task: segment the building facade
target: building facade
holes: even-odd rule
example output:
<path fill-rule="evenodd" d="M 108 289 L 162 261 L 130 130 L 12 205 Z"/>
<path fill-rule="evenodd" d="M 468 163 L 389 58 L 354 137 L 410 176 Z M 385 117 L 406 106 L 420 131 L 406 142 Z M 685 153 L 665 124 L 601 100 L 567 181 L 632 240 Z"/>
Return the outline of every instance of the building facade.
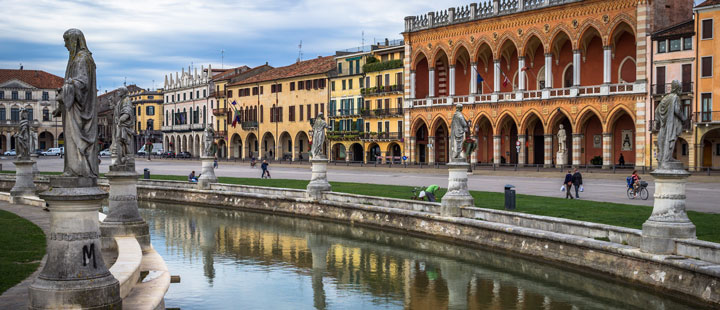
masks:
<path fill-rule="evenodd" d="M 210 120 L 211 111 L 209 104 L 210 81 L 214 75 L 222 72 L 225 70 L 214 70 L 208 65 L 208 69 L 202 67 L 199 74 L 196 67 L 194 71 L 190 67 L 186 73 L 183 68 L 181 73 L 175 72 L 175 78 L 171 75 L 165 77 L 162 124 L 161 128 L 164 137 L 163 146 L 165 151 L 180 152 L 188 152 L 194 157 L 199 157 L 203 142 L 202 133 Z"/>
<path fill-rule="evenodd" d="M 330 160 L 361 162 L 366 160 L 364 153 L 365 147 L 360 135 L 364 132 L 364 124 L 361 114 L 364 102 L 361 91 L 364 87 L 364 75 L 362 70 L 369 52 L 360 51 L 355 53 L 337 52 L 335 58 L 337 74 L 330 79 L 330 86 L 331 98 L 328 105 L 328 121 L 330 128 L 327 133 L 327 139 L 330 144 L 331 150 L 329 156 Z"/>
<path fill-rule="evenodd" d="M 720 39 L 714 32 L 720 25 L 720 0 L 708 0 L 698 5 L 694 10 L 697 53 L 697 67 L 695 95 L 693 136 L 689 138 L 690 144 L 690 166 L 695 169 L 702 170 L 710 168 L 715 169 L 720 168 L 720 110 L 712 103 L 715 99 L 720 98 L 720 63 L 719 58 L 714 56 L 720 56 Z"/>
<path fill-rule="evenodd" d="M 649 166 L 646 150 L 647 117 L 646 113 L 647 85 L 647 37 L 650 33 L 651 20 L 668 12 L 675 4 L 672 0 L 661 6 L 644 1 L 619 0 L 601 1 L 597 0 L 523 1 L 494 0 L 405 19 L 405 149 L 412 162 L 448 162 L 448 133 L 455 104 L 464 104 L 463 112 L 479 145 L 471 162 L 553 166 L 558 152 L 558 132 L 562 124 L 566 132 L 567 157 L 562 161 L 574 165 L 601 165 L 606 168 L 618 164 L 622 155 L 626 165 Z M 665 23 L 660 17 L 656 23 Z"/>
<path fill-rule="evenodd" d="M 20 118 L 20 109 L 24 108 L 29 110 L 29 118 L 33 120 L 32 125 L 37 132 L 38 149 L 45 150 L 49 148 L 63 146 L 63 131 L 61 117 L 55 117 L 51 114 L 57 107 L 57 91 L 63 84 L 63 78 L 40 70 L 25 70 L 21 69 L 17 70 L 9 69 L 0 69 L 0 152 L 4 152 L 15 148 L 15 140 L 14 136 L 17 132 L 17 128 Z"/>
<path fill-rule="evenodd" d="M 119 99 L 117 92 L 120 89 L 115 89 L 108 92 L 107 90 L 102 94 L 97 96 L 98 127 L 98 141 L 100 145 L 100 151 L 109 148 L 113 140 L 112 132 L 114 124 L 114 106 Z M 142 91 L 142 88 L 141 88 L 133 84 L 125 86 L 129 93 L 134 93 Z"/>
<path fill-rule="evenodd" d="M 164 98 L 162 89 L 151 90 L 147 89 L 140 89 L 135 91 L 131 91 L 129 94 L 135 110 L 136 131 L 135 148 L 136 153 L 145 143 L 162 143 L 163 139 L 163 135 L 160 128 L 163 123 L 163 106 Z"/>
<path fill-rule="evenodd" d="M 335 74 L 335 57 L 327 56 L 298 62 L 288 66 L 273 68 L 249 78 L 227 85 L 227 101 L 233 103 L 233 109 L 237 110 L 241 121 L 234 126 L 228 127 L 228 134 L 233 147 L 232 156 L 238 158 L 248 158 L 298 160 L 307 160 L 311 141 L 308 132 L 311 128 L 310 119 L 321 113 L 325 114 L 325 108 L 330 99 L 329 78 Z M 242 151 L 238 155 L 235 150 Z"/>

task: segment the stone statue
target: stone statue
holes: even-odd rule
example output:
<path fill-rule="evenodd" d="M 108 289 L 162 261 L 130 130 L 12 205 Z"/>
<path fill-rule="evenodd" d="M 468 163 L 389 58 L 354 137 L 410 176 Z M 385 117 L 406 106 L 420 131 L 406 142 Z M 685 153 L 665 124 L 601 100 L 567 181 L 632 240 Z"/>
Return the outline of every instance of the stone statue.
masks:
<path fill-rule="evenodd" d="M 567 148 L 566 147 L 567 137 L 566 132 L 563 125 L 561 124 L 560 123 L 557 136 L 558 140 L 558 154 L 562 154 L 566 153 Z"/>
<path fill-rule="evenodd" d="M 23 107 L 20 111 L 20 121 L 18 129 L 18 133 L 15 134 L 16 146 L 17 154 L 17 158 L 22 159 L 29 159 L 32 151 L 34 151 L 34 147 L 33 143 L 34 137 L 28 117 L 28 110 Z"/>
<path fill-rule="evenodd" d="M 467 121 L 462 113 L 463 104 L 456 104 L 456 111 L 453 116 L 451 123 L 450 134 L 451 143 L 450 147 L 450 151 L 452 155 L 451 161 L 465 161 L 466 155 L 463 151 L 463 143 L 465 139 L 465 135 L 468 130 L 469 126 Z"/>
<path fill-rule="evenodd" d="M 214 130 L 212 129 L 212 125 L 208 123 L 206 127 L 203 135 L 204 139 L 204 145 L 203 156 L 208 157 L 214 157 L 215 153 L 214 140 Z"/>
<path fill-rule="evenodd" d="M 311 158 L 316 159 L 321 159 L 325 157 L 323 153 L 323 145 L 325 140 L 326 134 L 325 129 L 329 127 L 327 123 L 325 122 L 323 113 L 319 113 L 315 119 L 311 119 L 312 133 Z"/>
<path fill-rule="evenodd" d="M 69 52 L 69 60 L 67 64 L 64 85 L 58 90 L 58 108 L 52 113 L 56 117 L 62 116 L 65 152 L 63 176 L 96 178 L 98 174 L 97 140 L 98 136 L 96 101 L 96 78 L 95 71 L 96 67 L 91 53 L 88 49 L 83 33 L 77 29 L 68 29 L 63 36 L 65 45 Z"/>
<path fill-rule="evenodd" d="M 671 92 L 663 97 L 656 109 L 655 114 L 655 119 L 654 128 L 657 132 L 657 143 L 658 147 L 657 157 L 659 169 L 670 169 L 669 163 L 678 161 L 673 156 L 674 149 L 678 135 L 681 133 L 683 123 L 687 119 L 681 108 L 678 94 L 680 93 L 680 83 L 676 80 L 672 82 Z"/>
<path fill-rule="evenodd" d="M 134 139 L 135 135 L 134 128 L 135 124 L 134 115 L 134 108 L 128 95 L 128 91 L 125 87 L 121 87 L 118 91 L 119 99 L 114 108 L 114 117 L 113 146 L 115 149 L 117 158 L 113 166 L 116 168 L 125 167 L 121 170 L 126 170 L 135 171 L 133 156 L 134 150 Z"/>

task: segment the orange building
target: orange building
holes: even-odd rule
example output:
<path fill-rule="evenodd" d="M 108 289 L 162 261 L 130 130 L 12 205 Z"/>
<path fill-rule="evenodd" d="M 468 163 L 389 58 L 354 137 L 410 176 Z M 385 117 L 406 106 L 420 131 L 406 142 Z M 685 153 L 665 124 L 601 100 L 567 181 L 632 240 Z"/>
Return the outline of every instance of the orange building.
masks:
<path fill-rule="evenodd" d="M 646 37 L 652 30 L 649 25 L 664 26 L 667 20 L 652 21 L 655 16 L 673 9 L 675 1 L 665 1 L 662 6 L 648 1 L 626 0 L 524 0 L 518 1 L 495 0 L 405 18 L 405 64 L 406 152 L 412 162 L 446 162 L 448 158 L 448 131 L 455 104 L 464 103 L 464 113 L 479 144 L 477 151 L 471 158 L 472 162 L 527 164 L 553 166 L 558 148 L 557 134 L 560 125 L 564 125 L 567 135 L 568 157 L 565 162 L 574 165 L 602 164 L 606 168 L 618 163 L 621 153 L 627 165 L 644 166 L 648 164 L 645 154 L 647 129 L 645 110 L 647 94 L 646 59 Z"/>

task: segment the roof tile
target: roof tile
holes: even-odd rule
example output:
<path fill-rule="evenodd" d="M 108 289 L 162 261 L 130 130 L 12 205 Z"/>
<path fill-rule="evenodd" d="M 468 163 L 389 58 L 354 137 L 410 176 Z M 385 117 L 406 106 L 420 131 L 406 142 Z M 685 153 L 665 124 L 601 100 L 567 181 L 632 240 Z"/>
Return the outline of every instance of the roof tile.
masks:
<path fill-rule="evenodd" d="M 247 79 L 230 85 L 241 85 L 295 77 L 326 73 L 335 69 L 336 63 L 333 56 L 326 56 L 299 62 L 288 66 L 275 68 L 264 72 Z"/>
<path fill-rule="evenodd" d="M 61 77 L 39 70 L 2 69 L 0 70 L 0 83 L 15 79 L 19 80 L 38 88 L 45 89 L 53 89 L 62 87 L 64 79 Z"/>

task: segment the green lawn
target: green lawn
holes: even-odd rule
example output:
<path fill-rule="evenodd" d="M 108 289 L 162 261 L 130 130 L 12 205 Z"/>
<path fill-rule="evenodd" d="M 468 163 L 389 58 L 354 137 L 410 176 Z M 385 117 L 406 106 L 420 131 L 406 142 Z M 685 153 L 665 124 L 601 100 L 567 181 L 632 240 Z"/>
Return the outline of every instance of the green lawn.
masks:
<path fill-rule="evenodd" d="M 650 216 L 653 207 L 580 200 L 568 200 L 561 198 L 546 197 L 518 194 L 517 199 L 517 212 L 585 221 L 638 229 Z M 412 194 L 412 186 L 399 186 L 341 182 L 331 182 L 332 191 L 366 195 L 405 199 L 409 199 Z M 697 237 L 702 240 L 720 243 L 720 214 L 712 214 L 689 211 L 688 215 L 697 228 Z M 304 180 L 218 177 L 220 183 L 301 189 L 305 189 L 309 181 Z M 496 209 L 504 209 L 504 193 L 471 191 L 477 207 Z M 186 181 L 187 176 L 161 175 L 151 175 L 152 179 L 177 180 Z M 441 197 L 445 194 L 446 189 L 441 188 L 436 196 Z"/>
<path fill-rule="evenodd" d="M 0 210 L 0 241 L 0 294 L 25 279 L 38 268 L 40 261 L 45 253 L 46 246 L 45 235 L 39 227 L 27 220 L 7 211 Z"/>

